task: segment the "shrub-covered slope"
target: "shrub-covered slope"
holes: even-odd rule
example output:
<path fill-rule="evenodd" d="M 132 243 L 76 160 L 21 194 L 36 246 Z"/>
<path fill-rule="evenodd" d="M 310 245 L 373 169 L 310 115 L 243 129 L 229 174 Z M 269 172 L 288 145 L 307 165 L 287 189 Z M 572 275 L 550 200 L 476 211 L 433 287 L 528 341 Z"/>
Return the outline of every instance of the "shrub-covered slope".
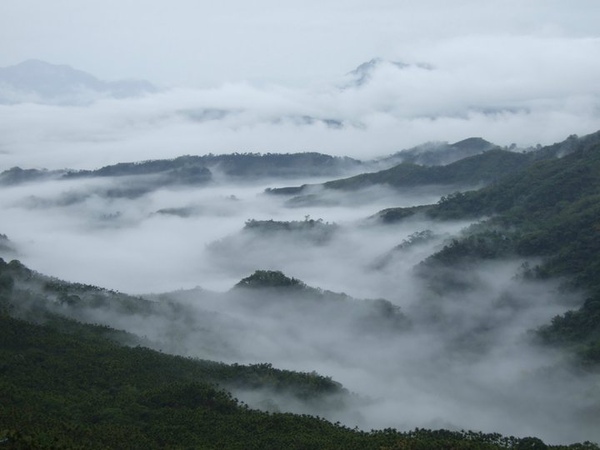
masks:
<path fill-rule="evenodd" d="M 498 149 L 492 149 L 480 154 L 462 159 L 444 166 L 426 166 L 408 162 L 404 162 L 388 169 L 370 173 L 365 173 L 347 178 L 329 181 L 319 185 L 305 185 L 298 187 L 288 187 L 268 189 L 266 193 L 281 195 L 298 195 L 313 192 L 319 188 L 331 190 L 348 191 L 354 191 L 375 186 L 385 186 L 395 188 L 411 188 L 429 186 L 475 187 L 491 183 L 507 175 L 523 169 L 533 161 L 531 155 L 519 153 Z"/>
<path fill-rule="evenodd" d="M 555 153 L 568 146 L 568 153 L 561 158 L 541 159 L 523 170 L 505 177 L 499 181 L 479 190 L 452 194 L 442 198 L 437 204 L 426 207 L 391 209 L 380 212 L 377 217 L 383 221 L 389 223 L 420 213 L 437 220 L 450 220 L 488 218 L 484 223 L 471 229 L 463 238 L 455 240 L 430 259 L 448 264 L 455 264 L 470 258 L 491 259 L 510 255 L 528 258 L 542 258 L 540 263 L 525 269 L 526 275 L 540 278 L 565 277 L 567 286 L 587 291 L 590 297 L 580 309 L 556 318 L 540 331 L 540 336 L 547 342 L 570 345 L 588 361 L 600 363 L 600 256 L 600 142 L 598 133 L 579 139 L 571 137 L 564 143 L 543 151 Z"/>
<path fill-rule="evenodd" d="M 366 432 L 351 429 L 311 416 L 261 412 L 249 409 L 211 383 L 241 371 L 237 368 L 171 356 L 139 347 L 134 348 L 122 347 L 97 336 L 85 326 L 73 325 L 68 334 L 51 324 L 35 325 L 0 314 L 0 371 L 2 375 L 0 382 L 0 445 L 6 448 L 25 449 L 77 448 L 82 449 L 128 448 L 271 449 L 456 449 L 531 449 L 560 448 L 597 449 L 593 444 L 548 447 L 537 438 L 517 438 L 483 433 L 420 430 L 401 432 L 390 429 Z M 263 365 L 241 369 L 249 380 L 266 378 L 277 379 L 288 374 Z M 319 385 L 319 377 L 306 376 Z"/>

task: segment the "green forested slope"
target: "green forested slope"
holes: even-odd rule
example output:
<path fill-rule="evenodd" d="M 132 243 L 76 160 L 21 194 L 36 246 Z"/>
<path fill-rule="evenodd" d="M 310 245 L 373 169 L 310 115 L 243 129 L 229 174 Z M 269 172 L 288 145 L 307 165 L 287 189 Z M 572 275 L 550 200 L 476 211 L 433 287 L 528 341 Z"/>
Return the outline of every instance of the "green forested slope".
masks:
<path fill-rule="evenodd" d="M 426 165 L 405 161 L 388 169 L 370 173 L 365 173 L 346 178 L 329 181 L 319 185 L 308 185 L 267 189 L 266 193 L 284 195 L 301 195 L 320 187 L 334 190 L 351 191 L 381 185 L 397 188 L 409 188 L 434 185 L 465 187 L 474 187 L 499 182 L 505 177 L 518 174 L 536 162 L 548 160 L 552 161 L 562 156 L 567 155 L 577 150 L 591 149 L 600 142 L 600 131 L 583 137 L 570 136 L 564 141 L 524 153 L 519 153 L 496 148 L 492 148 L 482 153 L 467 157 L 445 165 Z"/>
<path fill-rule="evenodd" d="M 168 160 L 153 160 L 140 162 L 122 163 L 103 167 L 96 170 L 74 171 L 67 173 L 64 178 L 138 175 L 176 172 L 184 170 L 195 170 L 208 169 L 217 171 L 233 177 L 246 177 L 255 178 L 269 176 L 334 175 L 361 166 L 359 161 L 345 157 L 334 157 L 323 154 L 311 152 L 290 154 L 280 154 L 240 153 L 217 155 L 210 154 L 201 156 L 187 155 Z"/>
<path fill-rule="evenodd" d="M 327 182 L 322 185 L 329 189 L 342 189 L 349 190 L 362 188 L 374 185 L 388 185 L 394 187 L 409 187 L 427 185 L 474 185 L 492 182 L 505 175 L 519 170 L 531 160 L 527 155 L 498 149 L 494 149 L 481 154 L 466 158 L 444 166 L 424 166 L 408 163 L 403 163 L 386 170 L 374 173 L 362 174 L 349 178 Z"/>
<path fill-rule="evenodd" d="M 360 432 L 310 416 L 261 412 L 248 409 L 211 383 L 238 369 L 164 354 L 139 347 L 133 348 L 123 347 L 91 334 L 86 326 L 73 325 L 69 334 L 52 325 L 37 325 L 14 319 L 2 313 L 0 323 L 0 444 L 3 448 L 79 448 L 83 449 L 110 448 L 289 449 L 543 449 L 548 447 L 536 438 L 507 438 L 494 434 L 419 430 L 403 433 L 392 430 Z M 260 365 L 247 368 L 248 378 L 268 377 L 272 367 Z M 594 444 L 582 444 L 559 448 L 598 449 Z"/>
<path fill-rule="evenodd" d="M 41 326 L 2 316 L 0 322 L 1 359 L 2 364 L 0 423 L 11 441 L 29 436 L 42 447 L 48 443 L 80 448 L 275 448 L 296 437 L 300 440 L 327 443 L 315 432 L 313 438 L 302 438 L 303 430 L 324 428 L 329 430 L 328 440 L 343 430 L 319 420 L 282 415 L 271 418 L 270 414 L 249 411 L 213 384 L 216 380 L 224 382 L 245 372 L 246 381 L 275 386 L 270 382 L 283 377 L 267 365 L 245 367 L 209 363 L 171 356 L 139 347 L 128 348 L 76 331 L 67 334 L 51 325 Z M 260 429 L 271 430 L 261 434 Z M 318 377 L 312 377 L 318 385 Z"/>
<path fill-rule="evenodd" d="M 570 137 L 571 152 L 562 158 L 538 161 L 523 171 L 508 176 L 499 182 L 479 190 L 453 194 L 442 198 L 440 202 L 422 210 L 427 217 L 442 220 L 490 217 L 482 225 L 475 227 L 461 239 L 456 239 L 431 259 L 453 264 L 471 258 L 491 259 L 504 256 L 541 257 L 541 263 L 527 269 L 525 274 L 539 278 L 565 277 L 567 286 L 587 291 L 589 298 L 581 308 L 554 319 L 551 324 L 541 330 L 539 334 L 547 342 L 571 346 L 588 362 L 600 363 L 600 247 L 600 143 L 587 137 L 576 142 Z M 380 213 L 379 217 L 390 222 L 396 217 L 411 215 L 412 210 L 402 209 L 397 212 L 393 209 Z"/>
<path fill-rule="evenodd" d="M 135 309 L 143 313 L 150 307 L 149 302 L 89 286 L 66 283 L 43 277 L 15 261 L 2 264 L 0 274 L 0 444 L 6 448 L 110 448 L 319 449 L 447 449 L 548 448 L 538 439 L 505 437 L 495 434 L 421 430 L 402 432 L 390 429 L 368 432 L 353 430 L 312 416 L 261 412 L 248 409 L 220 388 L 225 387 L 291 392 L 298 397 L 317 400 L 331 394 L 344 394 L 342 387 L 330 379 L 311 373 L 299 373 L 275 369 L 269 364 L 240 366 L 173 356 L 141 347 L 125 347 L 120 342 L 136 342 L 134 337 L 103 326 L 82 324 L 56 315 L 51 309 L 42 307 L 44 302 L 63 301 L 63 305 L 98 302 L 105 306 L 113 300 L 120 311 Z M 242 281 L 236 289 L 264 290 L 292 286 L 320 297 L 330 294 L 309 287 L 278 272 L 259 271 Z M 27 317 L 30 321 L 10 317 L 10 312 Z M 583 444 L 572 448 L 598 448 L 592 444 Z M 24 310 L 19 302 L 29 303 Z M 43 283 L 44 291 L 36 283 Z"/>
<path fill-rule="evenodd" d="M 288 187 L 269 189 L 265 192 L 270 194 L 287 195 L 299 195 L 320 187 L 326 189 L 346 191 L 353 191 L 374 186 L 386 186 L 396 188 L 410 188 L 435 185 L 460 187 L 485 185 L 495 181 L 509 174 L 520 171 L 533 161 L 532 155 L 497 149 L 492 149 L 480 154 L 462 159 L 458 161 L 442 166 L 427 166 L 406 162 L 401 163 L 391 168 L 377 172 L 365 173 L 347 178 L 339 179 L 326 182 L 320 185 L 305 185 L 298 187 Z"/>
<path fill-rule="evenodd" d="M 508 177 L 501 182 L 476 191 L 454 194 L 442 199 L 438 204 L 426 211 L 428 216 L 439 219 L 456 219 L 491 216 L 489 223 L 504 230 L 506 238 L 510 238 L 517 254 L 524 256 L 546 256 L 547 260 L 539 269 L 542 276 L 567 275 L 572 276 L 576 285 L 590 288 L 595 291 L 600 289 L 600 278 L 595 276 L 600 266 L 600 201 L 600 143 L 594 147 L 577 151 L 559 159 L 538 162 L 523 172 Z"/>

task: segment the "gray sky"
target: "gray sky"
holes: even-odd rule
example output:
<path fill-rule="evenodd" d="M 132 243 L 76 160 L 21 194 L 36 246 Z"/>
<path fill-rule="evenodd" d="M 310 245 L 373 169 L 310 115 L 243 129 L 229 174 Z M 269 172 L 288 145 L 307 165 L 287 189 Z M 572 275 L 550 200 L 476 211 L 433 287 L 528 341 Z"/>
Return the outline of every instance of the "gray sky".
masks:
<path fill-rule="evenodd" d="M 182 154 L 313 151 L 369 159 L 430 141 L 456 141 L 478 135 L 499 145 L 542 146 L 563 140 L 571 134 L 583 135 L 600 129 L 600 0 L 516 0 L 326 1 L 224 0 L 217 2 L 190 0 L 85 0 L 1 0 L 0 5 L 0 68 L 32 58 L 82 69 L 104 80 L 142 78 L 172 89 L 140 99 L 98 101 L 87 108 L 42 107 L 31 103 L 0 107 L 0 167 L 92 168 L 117 162 L 174 157 Z M 378 66 L 366 84 L 348 89 L 348 71 L 375 57 L 413 64 L 401 70 L 388 62 Z M 185 111 L 201 116 L 206 111 L 227 112 L 220 120 L 194 121 Z M 328 119 L 344 123 L 341 129 L 326 127 Z M 318 119 L 304 124 L 303 117 Z"/>
<path fill-rule="evenodd" d="M 438 0 L 408 1 L 307 0 L 299 1 L 258 0 L 253 2 L 226 0 L 215 2 L 191 0 L 85 0 L 3 0 L 0 4 L 0 66 L 12 65 L 31 58 L 72 65 L 104 79 L 143 78 L 162 84 L 204 86 L 239 80 L 300 84 L 335 77 L 376 56 L 394 60 L 439 64 L 464 64 L 478 66 L 481 70 L 498 65 L 527 64 L 531 48 L 522 43 L 538 40 L 545 57 L 553 59 L 551 48 L 557 47 L 585 58 L 599 59 L 597 55 L 581 54 L 580 39 L 598 39 L 597 23 L 600 16 L 600 2 L 593 0 L 558 1 L 554 0 L 502 1 L 457 0 L 451 2 Z M 491 55 L 480 59 L 491 41 Z"/>

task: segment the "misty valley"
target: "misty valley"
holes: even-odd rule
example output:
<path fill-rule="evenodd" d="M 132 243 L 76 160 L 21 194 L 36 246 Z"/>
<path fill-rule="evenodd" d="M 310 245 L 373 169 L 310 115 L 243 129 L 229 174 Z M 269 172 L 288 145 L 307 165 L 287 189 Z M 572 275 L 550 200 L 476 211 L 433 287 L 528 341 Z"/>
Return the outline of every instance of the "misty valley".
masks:
<path fill-rule="evenodd" d="M 600 344 L 600 132 L 537 148 L 502 148 L 479 138 L 420 146 L 370 161 L 314 153 L 242 153 L 127 162 L 83 169 L 12 167 L 0 173 L 1 231 L 0 244 L 1 373 L 0 442 L 39 448 L 54 446 L 121 447 L 125 441 L 134 447 L 265 448 L 598 448 Z"/>

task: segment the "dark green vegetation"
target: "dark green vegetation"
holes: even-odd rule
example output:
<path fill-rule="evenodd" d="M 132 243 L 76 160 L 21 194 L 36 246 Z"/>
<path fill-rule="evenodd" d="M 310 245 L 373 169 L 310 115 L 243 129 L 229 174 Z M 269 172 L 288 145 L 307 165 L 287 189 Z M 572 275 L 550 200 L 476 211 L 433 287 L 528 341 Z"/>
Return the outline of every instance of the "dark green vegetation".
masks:
<path fill-rule="evenodd" d="M 189 312 L 184 306 L 166 302 L 156 302 L 103 289 L 94 286 L 67 282 L 44 276 L 28 269 L 17 260 L 7 263 L 0 258 L 0 305 L 2 313 L 28 322 L 41 324 L 54 330 L 89 338 L 101 338 L 119 345 L 135 346 L 156 344 L 147 339 L 102 325 L 85 325 L 73 319 L 90 320 L 92 311 L 112 312 L 124 317 L 138 315 L 150 320 L 154 316 L 169 316 L 182 323 Z M 205 370 L 214 371 L 214 375 L 204 374 L 204 378 L 230 388 L 245 389 L 273 388 L 277 391 L 285 391 L 291 395 L 307 401 L 329 394 L 346 394 L 339 384 L 328 378 L 312 374 L 302 374 L 277 370 L 268 365 L 262 364 L 252 368 L 236 365 L 230 366 L 223 364 L 204 361 Z M 260 375 L 252 374 L 260 369 Z M 297 280 L 298 285 L 306 286 Z"/>
<path fill-rule="evenodd" d="M 482 449 L 510 448 L 521 449 L 567 448 L 592 449 L 599 448 L 589 443 L 567 447 L 548 447 L 535 438 L 505 438 L 495 434 L 418 430 L 406 433 L 390 430 L 359 432 L 314 417 L 251 411 L 213 383 L 233 379 L 243 383 L 276 385 L 299 381 L 313 392 L 331 389 L 331 382 L 312 374 L 296 374 L 273 369 L 269 364 L 253 366 L 231 366 L 171 356 L 139 347 L 127 348 L 106 340 L 92 327 L 73 324 L 69 333 L 52 323 L 41 326 L 0 315 L 1 370 L 0 443 L 6 448 L 202 448 L 279 449 L 283 448 L 346 449 L 435 449 L 439 448 Z"/>
<path fill-rule="evenodd" d="M 434 151 L 422 150 L 418 148 L 397 153 L 402 162 L 388 169 L 370 173 L 365 173 L 347 178 L 329 181 L 319 185 L 304 185 L 296 187 L 288 187 L 267 189 L 266 193 L 281 195 L 295 195 L 306 194 L 318 188 L 329 190 L 355 191 L 373 186 L 386 186 L 398 189 L 404 189 L 422 186 L 445 186 L 459 188 L 474 188 L 498 182 L 506 176 L 520 172 L 540 160 L 552 160 L 574 151 L 578 148 L 593 146 L 598 140 L 597 133 L 581 138 L 571 136 L 563 142 L 522 153 L 502 149 L 478 138 L 471 138 L 448 146 L 454 153 L 471 155 L 442 165 L 438 165 L 440 157 L 435 154 L 444 154 L 444 148 Z M 432 155 L 423 159 L 419 158 L 421 154 Z M 393 161 L 394 156 L 387 159 Z"/>
<path fill-rule="evenodd" d="M 395 188 L 408 188 L 422 186 L 479 186 L 493 182 L 503 176 L 520 170 L 533 160 L 529 155 L 498 149 L 493 149 L 481 154 L 466 158 L 444 166 L 426 166 L 405 162 L 388 169 L 377 172 L 362 174 L 347 178 L 326 182 L 319 186 L 325 189 L 349 191 L 354 191 L 380 185 Z M 308 192 L 316 186 L 304 185 L 296 188 L 269 189 L 266 193 L 275 194 L 296 195 Z"/>
<path fill-rule="evenodd" d="M 427 211 L 431 209 L 431 205 L 422 205 L 422 206 L 390 208 L 380 211 L 375 215 L 370 218 L 383 223 L 388 224 L 395 223 L 416 215 L 417 214 Z"/>
<path fill-rule="evenodd" d="M 233 178 L 246 179 L 255 179 L 267 177 L 322 176 L 333 176 L 357 169 L 362 165 L 359 161 L 346 157 L 337 157 L 311 152 L 291 154 L 282 154 L 238 153 L 223 155 L 210 154 L 202 156 L 187 155 L 167 160 L 152 160 L 141 162 L 120 163 L 103 167 L 95 170 L 61 171 L 50 171 L 15 167 L 0 173 L 0 183 L 8 185 L 48 178 L 68 179 L 73 178 L 141 176 L 159 176 L 163 184 L 197 184 L 212 180 L 212 172 L 221 173 Z"/>
<path fill-rule="evenodd" d="M 469 185 L 474 186 L 491 182 L 503 175 L 519 170 L 528 159 L 527 155 L 498 149 L 494 149 L 481 154 L 463 159 L 445 166 L 423 166 L 411 163 L 402 163 L 389 169 L 374 173 L 358 175 L 353 177 L 324 183 L 323 188 L 330 189 L 354 190 L 374 185 L 387 185 L 395 188 L 428 185 Z"/>
<path fill-rule="evenodd" d="M 326 188 L 339 189 L 354 189 L 379 184 L 401 185 L 400 186 L 424 183 L 425 184 L 432 184 L 426 176 L 430 175 L 443 177 L 452 176 L 451 172 L 440 168 L 429 171 L 427 166 L 442 166 L 458 161 L 462 159 L 479 155 L 490 150 L 500 150 L 500 148 L 491 143 L 480 138 L 469 138 L 453 144 L 441 143 L 429 143 L 399 152 L 371 163 L 371 165 L 387 168 L 380 172 L 363 174 L 347 179 L 333 181 L 320 185 Z M 281 195 L 298 195 L 310 190 L 312 186 L 305 185 L 293 187 L 270 188 L 265 191 L 270 194 Z"/>
<path fill-rule="evenodd" d="M 335 157 L 318 153 L 283 154 L 237 153 L 226 155 L 182 156 L 167 160 L 153 160 L 138 162 L 119 163 L 94 170 L 67 170 L 25 169 L 14 167 L 0 173 L 0 185 L 10 186 L 30 182 L 38 182 L 46 180 L 64 180 L 111 177 L 110 185 L 106 187 L 100 186 L 62 193 L 56 200 L 48 200 L 32 196 L 28 201 L 30 207 L 65 206 L 82 202 L 93 196 L 98 196 L 112 199 L 117 198 L 135 199 L 160 188 L 201 187 L 217 182 L 223 175 L 229 179 L 237 181 L 254 181 L 265 178 L 280 178 L 316 176 L 338 176 L 360 169 L 362 162 L 349 158 Z M 174 211 L 175 214 L 188 215 L 194 211 Z"/>
<path fill-rule="evenodd" d="M 243 228 L 240 232 L 223 238 L 210 244 L 208 249 L 214 257 L 220 260 L 225 264 L 232 258 L 239 258 L 239 252 L 246 254 L 260 253 L 264 254 L 289 248 L 291 242 L 301 242 L 310 246 L 324 246 L 334 238 L 339 228 L 337 224 L 325 222 L 321 219 L 312 219 L 307 216 L 304 220 L 294 221 L 259 220 L 251 219 L 247 220 Z"/>
<path fill-rule="evenodd" d="M 276 416 L 247 410 L 228 394 L 217 387 L 214 382 L 267 386 L 274 388 L 299 382 L 309 395 L 338 388 L 333 382 L 311 374 L 301 374 L 279 371 L 267 365 L 247 366 L 231 366 L 170 356 L 142 348 L 126 348 L 95 336 L 91 327 L 72 325 L 70 334 L 63 332 L 64 327 L 49 323 L 41 327 L 1 315 L 2 365 L 0 421 L 5 436 L 22 444 L 21 448 L 55 448 L 62 445 L 71 448 L 149 448 L 172 447 L 221 448 L 275 448 L 310 426 L 329 428 L 334 436 L 342 431 L 317 419 L 304 419 L 286 415 Z"/>
<path fill-rule="evenodd" d="M 222 387 L 269 388 L 273 390 L 293 390 L 306 399 L 341 392 L 341 387 L 330 379 L 313 374 L 278 370 L 267 364 L 246 366 L 217 363 L 168 355 L 139 346 L 127 347 L 117 342 L 136 338 L 103 326 L 81 324 L 46 311 L 37 317 L 43 323 L 34 323 L 13 317 L 21 308 L 20 302 L 33 300 L 24 297 L 23 280 L 34 280 L 38 276 L 15 261 L 8 264 L 2 261 L 0 268 L 0 298 L 3 306 L 0 315 L 0 400 L 0 445 L 6 448 L 132 448 L 321 449 L 499 449 L 504 448 L 527 449 L 563 448 L 596 449 L 594 444 L 548 447 L 538 439 L 506 437 L 495 434 L 420 430 L 401 432 L 391 429 L 367 432 L 358 431 L 311 416 L 263 412 L 250 409 L 228 394 Z M 268 287 L 295 286 L 305 289 L 304 284 L 280 273 L 258 272 L 241 283 Z M 98 288 L 55 281 L 47 289 L 52 292 L 75 296 L 72 292 L 107 294 Z"/>
<path fill-rule="evenodd" d="M 77 283 L 69 283 L 45 276 L 29 269 L 16 260 L 7 263 L 0 258 L 0 298 L 4 306 L 12 315 L 32 321 L 43 322 L 48 317 L 59 315 L 83 320 L 86 310 L 93 309 L 110 309 L 119 314 L 150 314 L 157 306 L 149 301 L 89 285 Z"/>
<path fill-rule="evenodd" d="M 288 277 L 279 271 L 268 271 L 260 270 L 241 280 L 235 287 L 238 288 L 246 288 L 257 289 L 267 288 L 306 289 L 307 287 L 304 283 L 297 279 Z"/>
<path fill-rule="evenodd" d="M 316 153 L 281 154 L 237 153 L 227 155 L 183 156 L 169 160 L 156 160 L 137 163 L 121 163 L 105 167 L 92 171 L 83 171 L 71 172 L 65 176 L 72 177 L 95 176 L 120 176 L 163 173 L 178 170 L 190 170 L 194 168 L 204 168 L 214 171 L 221 172 L 231 177 L 258 178 L 276 176 L 332 175 L 356 167 L 360 162 L 347 158 L 342 158 Z"/>
<path fill-rule="evenodd" d="M 371 266 L 374 269 L 378 270 L 384 268 L 393 260 L 396 255 L 400 255 L 404 252 L 418 245 L 431 241 L 436 235 L 430 230 L 421 230 L 410 235 L 390 251 L 376 260 Z"/>
<path fill-rule="evenodd" d="M 313 220 L 308 216 L 302 221 L 289 221 L 257 220 L 251 219 L 245 222 L 244 231 L 246 232 L 267 234 L 271 237 L 278 235 L 292 235 L 317 243 L 322 243 L 332 238 L 338 227 L 337 225 L 325 222 L 321 219 Z"/>
<path fill-rule="evenodd" d="M 600 242 L 600 132 L 579 139 L 572 136 L 563 143 L 542 149 L 530 158 L 535 161 L 526 168 L 504 177 L 499 181 L 479 190 L 452 194 L 442 198 L 438 204 L 420 208 L 405 208 L 382 211 L 378 217 L 389 223 L 409 217 L 418 211 L 435 220 L 451 220 L 489 218 L 482 223 L 465 231 L 463 238 L 455 239 L 441 251 L 424 263 L 453 265 L 512 256 L 527 258 L 541 258 L 541 263 L 524 267 L 525 276 L 543 279 L 565 277 L 564 287 L 587 291 L 589 298 L 580 309 L 555 318 L 551 324 L 542 328 L 538 334 L 544 342 L 569 347 L 588 363 L 600 363 Z M 561 158 L 547 156 L 567 151 L 566 155 Z"/>

